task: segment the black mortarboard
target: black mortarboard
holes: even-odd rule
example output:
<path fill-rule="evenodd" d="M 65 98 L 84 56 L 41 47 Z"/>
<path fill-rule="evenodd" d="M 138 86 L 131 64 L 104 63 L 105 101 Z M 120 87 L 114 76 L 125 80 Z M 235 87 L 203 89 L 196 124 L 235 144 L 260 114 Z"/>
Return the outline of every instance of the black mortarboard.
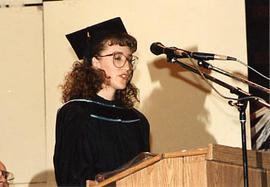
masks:
<path fill-rule="evenodd" d="M 103 40 L 103 38 L 107 36 L 108 35 L 116 33 L 127 33 L 127 32 L 122 21 L 120 17 L 117 17 L 94 25 L 86 28 L 66 35 L 67 38 L 75 52 L 78 58 L 81 59 L 88 54 L 87 51 L 91 50 L 92 45 L 94 45 Z"/>

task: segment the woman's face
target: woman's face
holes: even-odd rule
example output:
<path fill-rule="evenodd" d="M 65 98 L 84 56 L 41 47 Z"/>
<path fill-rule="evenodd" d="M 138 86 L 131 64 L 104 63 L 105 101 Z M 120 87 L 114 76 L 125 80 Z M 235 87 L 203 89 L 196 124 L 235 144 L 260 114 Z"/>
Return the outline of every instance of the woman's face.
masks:
<path fill-rule="evenodd" d="M 109 80 L 108 84 L 104 85 L 104 88 L 111 91 L 115 92 L 116 90 L 120 90 L 125 89 L 128 82 L 130 78 L 131 68 L 129 64 L 130 63 L 126 61 L 125 65 L 124 66 L 119 68 L 114 65 L 113 60 L 114 56 L 110 54 L 118 53 L 116 54 L 122 54 L 126 57 L 130 58 L 132 54 L 130 48 L 126 46 L 115 45 L 109 46 L 107 42 L 104 50 L 100 52 L 99 57 L 93 57 L 92 62 L 94 68 L 100 69 L 104 70 Z M 106 56 L 106 55 L 110 55 L 111 56 Z"/>

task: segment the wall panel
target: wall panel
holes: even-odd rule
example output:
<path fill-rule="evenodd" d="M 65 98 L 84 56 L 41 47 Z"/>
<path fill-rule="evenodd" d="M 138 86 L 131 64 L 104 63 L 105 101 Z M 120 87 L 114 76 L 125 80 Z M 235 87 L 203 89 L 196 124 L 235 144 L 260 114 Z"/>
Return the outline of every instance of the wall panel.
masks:
<path fill-rule="evenodd" d="M 47 180 L 45 175 L 34 177 L 43 171 L 46 166 L 45 114 L 44 89 L 43 47 L 42 9 L 36 7 L 28 7 L 18 8 L 10 8 L 0 9 L 0 17 L 1 21 L 0 28 L 0 61 L 1 65 L 0 72 L 0 83 L 1 87 L 0 92 L 0 111 L 1 115 L 0 120 L 1 135 L 0 136 L 0 151 L 1 159 L 5 164 L 7 168 L 15 174 L 15 183 L 26 184 L 30 182 L 43 182 Z"/>

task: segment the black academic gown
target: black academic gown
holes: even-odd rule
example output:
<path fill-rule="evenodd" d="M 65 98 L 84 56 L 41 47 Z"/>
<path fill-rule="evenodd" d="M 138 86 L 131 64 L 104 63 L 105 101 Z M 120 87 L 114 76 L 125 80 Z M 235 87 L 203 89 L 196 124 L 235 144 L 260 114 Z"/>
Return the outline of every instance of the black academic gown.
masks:
<path fill-rule="evenodd" d="M 88 100 L 80 99 L 72 100 L 64 104 L 58 111 L 56 125 L 56 140 L 54 156 L 54 162 L 56 181 L 59 186 L 85 186 L 86 179 L 94 179 L 96 174 L 113 170 L 128 162 L 137 155 L 142 152 L 149 152 L 149 125 L 147 119 L 140 112 L 133 108 L 129 109 L 125 108 L 119 101 L 109 101 L 97 96 L 92 100 Z"/>

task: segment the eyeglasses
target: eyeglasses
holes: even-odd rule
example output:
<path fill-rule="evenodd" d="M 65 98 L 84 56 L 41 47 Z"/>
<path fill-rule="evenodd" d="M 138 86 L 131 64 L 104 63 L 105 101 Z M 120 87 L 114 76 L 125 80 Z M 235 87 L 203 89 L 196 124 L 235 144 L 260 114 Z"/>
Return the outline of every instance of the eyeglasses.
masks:
<path fill-rule="evenodd" d="M 116 52 L 111 54 L 105 55 L 98 55 L 95 57 L 104 57 L 113 56 L 113 63 L 115 67 L 120 68 L 124 67 L 127 61 L 129 64 L 129 65 L 133 71 L 136 68 L 138 57 L 133 55 L 129 57 L 127 57 L 123 54 L 119 52 Z"/>
<path fill-rule="evenodd" d="M 0 170 L 0 178 L 4 177 L 8 183 L 9 182 L 11 181 L 15 178 L 14 177 L 13 173 L 3 170 Z"/>

